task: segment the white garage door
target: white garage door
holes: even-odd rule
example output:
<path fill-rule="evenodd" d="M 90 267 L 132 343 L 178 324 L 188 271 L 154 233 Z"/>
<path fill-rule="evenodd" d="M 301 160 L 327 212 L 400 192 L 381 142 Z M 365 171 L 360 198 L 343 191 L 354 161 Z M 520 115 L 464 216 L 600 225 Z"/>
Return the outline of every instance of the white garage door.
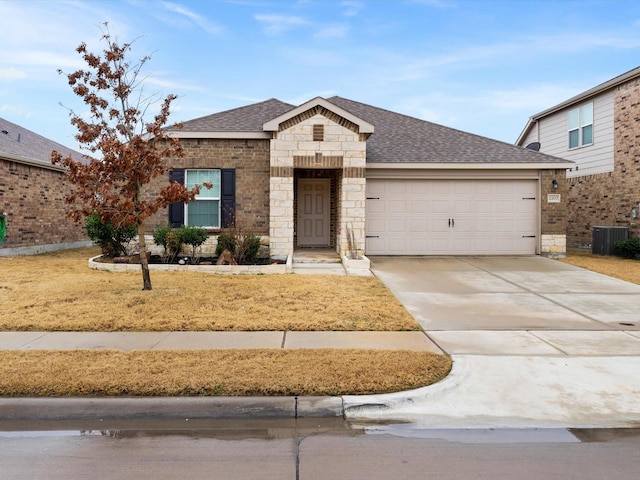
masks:
<path fill-rule="evenodd" d="M 393 180 L 371 179 L 367 181 L 366 226 L 366 254 L 371 255 L 455 255 L 536 254 L 536 241 L 538 201 L 536 180 Z"/>

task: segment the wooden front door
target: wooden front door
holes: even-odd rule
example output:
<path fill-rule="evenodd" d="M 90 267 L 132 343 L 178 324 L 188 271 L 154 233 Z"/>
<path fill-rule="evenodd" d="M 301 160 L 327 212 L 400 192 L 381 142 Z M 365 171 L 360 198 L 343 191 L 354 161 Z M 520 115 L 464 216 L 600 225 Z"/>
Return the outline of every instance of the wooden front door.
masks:
<path fill-rule="evenodd" d="M 328 247 L 330 243 L 330 179 L 298 179 L 298 197 L 297 201 L 298 221 L 297 230 L 298 246 L 305 247 Z"/>

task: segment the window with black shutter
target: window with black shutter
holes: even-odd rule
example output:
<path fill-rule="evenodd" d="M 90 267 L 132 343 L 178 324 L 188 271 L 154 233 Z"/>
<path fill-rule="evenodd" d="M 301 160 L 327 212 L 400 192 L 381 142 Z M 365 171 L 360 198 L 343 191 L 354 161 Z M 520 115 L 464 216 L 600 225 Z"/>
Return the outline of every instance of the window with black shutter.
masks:
<path fill-rule="evenodd" d="M 216 229 L 233 225 L 235 216 L 235 169 L 172 169 L 169 173 L 170 181 L 175 181 L 184 185 L 189 189 L 207 182 L 212 183 L 212 188 L 201 187 L 200 192 L 193 201 L 186 204 L 181 202 L 169 204 L 169 222 L 172 227 L 178 227 L 182 225 L 190 225 Z"/>

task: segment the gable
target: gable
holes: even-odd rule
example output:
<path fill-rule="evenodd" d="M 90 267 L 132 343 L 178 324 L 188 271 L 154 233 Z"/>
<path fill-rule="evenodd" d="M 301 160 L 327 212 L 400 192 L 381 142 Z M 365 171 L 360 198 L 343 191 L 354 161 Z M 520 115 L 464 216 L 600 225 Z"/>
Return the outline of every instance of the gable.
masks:
<path fill-rule="evenodd" d="M 290 125 L 310 116 L 320 113 L 328 118 L 332 117 L 335 122 L 345 126 L 349 125 L 353 129 L 357 128 L 357 133 L 368 134 L 374 133 L 374 125 L 332 103 L 320 97 L 317 97 L 265 123 L 262 128 L 266 131 L 279 131 L 282 125 Z"/>

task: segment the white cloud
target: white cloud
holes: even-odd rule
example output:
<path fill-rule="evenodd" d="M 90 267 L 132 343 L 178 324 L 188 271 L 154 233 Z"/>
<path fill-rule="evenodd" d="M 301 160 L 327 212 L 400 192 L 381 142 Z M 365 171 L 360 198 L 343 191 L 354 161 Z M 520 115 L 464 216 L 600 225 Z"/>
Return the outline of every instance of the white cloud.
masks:
<path fill-rule="evenodd" d="M 334 25 L 330 25 L 323 27 L 317 32 L 314 34 L 314 38 L 320 39 L 324 39 L 341 38 L 345 37 L 348 31 L 348 25 L 342 25 L 336 24 Z"/>
<path fill-rule="evenodd" d="M 265 26 L 265 32 L 270 35 L 277 35 L 292 28 L 303 26 L 308 24 L 309 22 L 302 18 L 297 16 L 293 16 L 270 14 L 256 14 L 253 18 Z"/>
<path fill-rule="evenodd" d="M 4 104 L 0 104 L 0 112 L 7 113 L 24 118 L 28 118 L 32 116 L 31 112 L 28 111 L 23 108 L 12 105 Z"/>
<path fill-rule="evenodd" d="M 0 69 L 0 79 L 9 80 L 13 80 L 22 79 L 26 77 L 26 73 L 24 71 L 16 69 L 13 67 L 4 69 Z"/>
<path fill-rule="evenodd" d="M 358 15 L 360 11 L 364 8 L 364 2 L 355 0 L 344 0 L 340 5 L 345 8 L 344 15 L 348 17 Z"/>
<path fill-rule="evenodd" d="M 211 22 L 206 18 L 181 5 L 172 2 L 162 1 L 161 4 L 163 8 L 171 14 L 175 14 L 180 17 L 168 17 L 164 14 L 161 19 L 167 23 L 173 23 L 178 25 L 182 23 L 180 20 L 186 20 L 186 25 L 195 25 L 202 29 L 208 33 L 216 35 L 220 35 L 224 30 L 223 28 Z"/>

